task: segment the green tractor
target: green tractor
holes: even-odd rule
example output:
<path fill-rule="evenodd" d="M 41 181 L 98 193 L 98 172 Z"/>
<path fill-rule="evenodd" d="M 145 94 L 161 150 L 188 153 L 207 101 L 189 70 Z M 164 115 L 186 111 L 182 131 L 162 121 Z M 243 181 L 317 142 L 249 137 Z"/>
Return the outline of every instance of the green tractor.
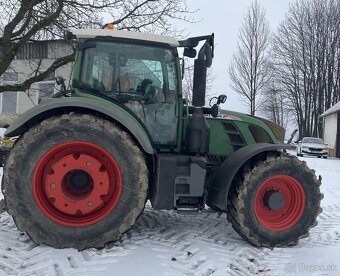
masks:
<path fill-rule="evenodd" d="M 71 89 L 62 91 L 49 98 L 43 99 L 40 104 L 21 115 L 7 130 L 5 137 L 19 136 L 5 164 L 2 186 L 6 207 L 20 230 L 26 233 L 36 244 L 47 244 L 57 248 L 73 247 L 80 250 L 91 247 L 99 248 L 111 241 L 117 240 L 132 227 L 143 211 L 146 201 L 150 200 L 152 207 L 157 210 L 200 211 L 207 205 L 217 212 L 227 212 L 229 220 L 237 232 L 253 245 L 267 247 L 296 245 L 299 239 L 307 236 L 310 228 L 316 225 L 316 219 L 321 210 L 320 180 L 305 164 L 286 152 L 291 146 L 283 143 L 285 131 L 282 127 L 261 118 L 220 109 L 219 105 L 227 99 L 224 95 L 214 98 L 210 107 L 205 107 L 206 74 L 214 56 L 214 35 L 209 35 L 178 41 L 169 37 L 133 32 L 101 29 L 97 30 L 71 30 L 68 34 L 69 39 L 77 39 L 77 55 L 73 69 Z M 183 48 L 183 55 L 194 59 L 193 97 L 192 104 L 182 97 L 182 68 L 177 48 Z M 197 54 L 196 48 L 201 41 L 202 45 Z"/>

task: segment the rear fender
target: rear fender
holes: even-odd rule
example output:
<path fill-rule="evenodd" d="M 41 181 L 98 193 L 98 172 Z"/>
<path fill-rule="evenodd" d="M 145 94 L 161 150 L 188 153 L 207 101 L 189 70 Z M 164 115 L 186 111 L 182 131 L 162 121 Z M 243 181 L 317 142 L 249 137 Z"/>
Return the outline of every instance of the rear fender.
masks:
<path fill-rule="evenodd" d="M 101 115 L 119 123 L 122 127 L 132 134 L 146 153 L 151 154 L 155 154 L 155 149 L 150 135 L 139 120 L 132 114 L 117 104 L 111 102 L 77 97 L 71 97 L 67 98 L 62 98 L 52 99 L 36 106 L 35 107 L 20 115 L 16 121 L 8 128 L 4 135 L 7 137 L 19 136 L 26 132 L 31 127 L 35 124 L 40 122 L 49 117 L 66 113 L 73 112 Z"/>
<path fill-rule="evenodd" d="M 286 144 L 277 144 L 261 143 L 257 143 L 246 146 L 234 152 L 225 160 L 216 173 L 211 184 L 207 199 L 208 202 L 222 210 L 225 211 L 227 210 L 228 193 L 231 186 L 234 178 L 238 172 L 247 161 L 256 156 L 264 152 L 270 152 L 282 150 L 287 149 L 293 149 L 294 146 Z"/>

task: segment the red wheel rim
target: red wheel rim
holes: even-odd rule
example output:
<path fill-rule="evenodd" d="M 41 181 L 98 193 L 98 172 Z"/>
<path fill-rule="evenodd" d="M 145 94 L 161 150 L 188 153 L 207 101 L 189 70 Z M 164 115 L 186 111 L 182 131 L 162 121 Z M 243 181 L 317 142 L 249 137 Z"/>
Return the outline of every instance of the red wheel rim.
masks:
<path fill-rule="evenodd" d="M 264 227 L 272 231 L 284 231 L 289 229 L 297 223 L 301 217 L 304 211 L 306 202 L 306 198 L 304 190 L 301 184 L 295 179 L 289 176 L 283 175 L 278 175 L 268 179 L 261 185 L 256 194 L 254 204 L 255 215 L 260 224 Z M 274 193 L 280 193 L 281 198 L 283 195 L 284 201 L 283 206 L 278 210 L 272 210 L 268 205 L 264 199 L 269 195 Z"/>
<path fill-rule="evenodd" d="M 92 143 L 81 141 L 72 141 L 55 146 L 42 156 L 36 166 L 33 174 L 32 185 L 32 190 L 33 196 L 40 210 L 51 220 L 62 225 L 74 227 L 79 227 L 92 225 L 102 220 L 113 210 L 119 200 L 122 190 L 122 179 L 120 170 L 116 161 L 106 150 Z"/>

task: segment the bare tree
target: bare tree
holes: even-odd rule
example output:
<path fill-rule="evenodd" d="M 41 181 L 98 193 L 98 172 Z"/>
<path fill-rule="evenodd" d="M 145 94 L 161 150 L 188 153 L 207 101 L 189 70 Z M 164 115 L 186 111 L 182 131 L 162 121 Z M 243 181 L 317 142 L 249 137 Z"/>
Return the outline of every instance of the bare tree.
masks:
<path fill-rule="evenodd" d="M 100 0 L 96 1 L 88 0 L 10 0 L 1 2 L 2 8 L 0 12 L 0 76 L 11 67 L 13 61 L 27 43 L 32 40 L 50 39 L 61 38 L 66 28 L 100 28 L 103 23 L 103 18 L 104 14 L 111 15 L 113 24 L 119 29 L 131 30 L 162 33 L 174 33 L 176 30 L 172 25 L 170 21 L 176 19 L 188 21 L 192 21 L 191 12 L 186 4 L 185 0 Z M 33 69 L 34 74 L 20 83 L 0 85 L 0 92 L 7 91 L 24 91 L 30 88 L 32 84 L 43 80 L 58 68 L 68 63 L 74 59 L 75 53 L 73 52 L 55 60 L 48 68 L 41 69 L 37 63 Z"/>
<path fill-rule="evenodd" d="M 259 111 L 267 118 L 271 121 L 282 126 L 286 129 L 290 121 L 290 119 L 292 112 L 289 106 L 288 100 L 285 96 L 283 89 L 277 85 L 273 80 L 266 89 L 264 93 L 265 97 L 262 98 L 262 102 L 260 106 Z"/>
<path fill-rule="evenodd" d="M 234 54 L 232 62 L 229 68 L 229 74 L 231 81 L 231 88 L 235 91 L 249 104 L 251 114 L 254 115 L 258 108 L 259 98 L 261 94 L 265 89 L 269 79 L 268 65 L 267 50 L 269 42 L 269 26 L 265 17 L 265 11 L 256 0 L 251 5 L 243 21 L 243 24 L 239 33 L 238 52 Z"/>
<path fill-rule="evenodd" d="M 339 62 L 340 58 L 340 4 L 339 0 L 301 0 L 292 4 L 286 17 L 280 26 L 274 40 L 273 53 L 274 57 L 273 60 L 275 71 L 273 77 L 278 84 L 283 88 L 285 94 L 285 98 L 289 100 L 288 107 L 294 110 L 295 121 L 299 127 L 299 132 L 300 138 L 304 136 L 321 136 L 323 132 L 322 123 L 319 119 L 320 115 L 339 100 L 340 90 L 339 84 L 340 76 L 340 66 Z"/>

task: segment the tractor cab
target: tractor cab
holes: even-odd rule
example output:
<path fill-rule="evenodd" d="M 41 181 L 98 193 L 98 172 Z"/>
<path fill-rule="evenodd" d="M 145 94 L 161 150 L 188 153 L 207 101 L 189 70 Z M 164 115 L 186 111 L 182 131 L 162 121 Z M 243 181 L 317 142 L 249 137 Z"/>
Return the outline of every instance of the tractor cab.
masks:
<path fill-rule="evenodd" d="M 78 53 L 73 74 L 72 87 L 76 93 L 85 98 L 85 94 L 94 94 L 100 97 L 108 98 L 122 105 L 140 119 L 149 132 L 156 147 L 164 149 L 173 150 L 181 146 L 181 126 L 180 114 L 182 114 L 183 103 L 181 85 L 181 71 L 177 47 L 184 47 L 184 56 L 194 58 L 197 54 L 195 48 L 201 40 L 206 40 L 195 61 L 193 106 L 190 110 L 193 115 L 185 138 L 189 147 L 187 151 L 193 154 L 207 150 L 209 140 L 207 136 L 209 132 L 202 110 L 205 100 L 206 70 L 211 65 L 213 54 L 213 35 L 190 38 L 181 42 L 169 37 L 147 34 L 106 29 L 100 30 L 71 30 L 70 36 L 78 38 Z M 202 137 L 198 136 L 196 128 L 207 128 Z"/>
<path fill-rule="evenodd" d="M 72 32 L 80 41 L 78 47 L 80 51 L 77 57 L 75 66 L 79 68 L 73 75 L 72 85 L 76 92 L 93 94 L 113 100 L 124 106 L 134 113 L 143 123 L 150 133 L 155 144 L 171 147 L 176 145 L 178 117 L 179 80 L 177 47 L 179 43 L 174 39 L 160 36 L 109 30 L 73 30 Z"/>

